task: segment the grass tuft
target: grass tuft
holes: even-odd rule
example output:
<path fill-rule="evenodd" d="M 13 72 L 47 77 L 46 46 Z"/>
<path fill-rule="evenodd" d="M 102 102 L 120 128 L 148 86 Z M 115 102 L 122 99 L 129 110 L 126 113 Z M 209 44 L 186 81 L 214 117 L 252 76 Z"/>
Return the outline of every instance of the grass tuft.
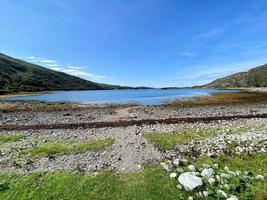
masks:
<path fill-rule="evenodd" d="M 71 147 L 71 152 L 81 153 L 84 152 L 94 150 L 102 149 L 108 146 L 111 146 L 114 142 L 114 140 L 112 139 L 106 139 L 104 140 L 89 141 L 82 143 L 81 143 L 77 145 L 72 148 Z"/>
<path fill-rule="evenodd" d="M 169 150 L 174 149 L 176 145 L 183 144 L 188 144 L 190 141 L 195 140 L 204 140 L 209 137 L 217 134 L 222 130 L 216 129 L 202 129 L 198 130 L 190 129 L 184 129 L 186 130 L 167 133 L 147 133 L 143 136 L 158 148 L 164 150 Z M 224 133 L 228 135 L 244 132 L 248 129 L 242 127 L 240 128 L 233 129 L 229 129 Z"/>
<path fill-rule="evenodd" d="M 29 154 L 33 156 L 42 155 L 48 156 L 56 154 L 63 154 L 82 153 L 88 151 L 99 150 L 112 145 L 114 142 L 114 140 L 112 139 L 106 139 L 102 140 L 99 140 L 89 141 L 75 145 L 76 146 L 67 146 L 66 144 L 62 143 L 48 144 L 40 146 L 32 147 L 34 148 L 22 151 L 23 154 Z"/>
<path fill-rule="evenodd" d="M 15 135 L 3 135 L 1 136 L 0 134 L 0 142 L 6 143 L 7 142 L 14 142 L 24 137 L 22 136 L 24 135 L 20 135 L 19 134 Z"/>

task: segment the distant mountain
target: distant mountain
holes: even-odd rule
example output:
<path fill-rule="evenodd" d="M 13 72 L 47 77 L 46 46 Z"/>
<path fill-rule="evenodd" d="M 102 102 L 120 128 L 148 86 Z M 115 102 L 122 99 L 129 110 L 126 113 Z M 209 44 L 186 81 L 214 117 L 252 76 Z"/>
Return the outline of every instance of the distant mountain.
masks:
<path fill-rule="evenodd" d="M 253 68 L 246 72 L 235 73 L 235 74 L 221 78 L 217 79 L 210 83 L 202 86 L 202 87 L 207 88 L 231 88 L 250 87 L 267 87 L 267 64 L 261 66 Z"/>
<path fill-rule="evenodd" d="M 95 90 L 118 89 L 128 89 L 131 87 L 124 87 L 113 85 L 102 84 L 89 81 L 64 73 L 56 71 L 33 64 L 17 59 L 8 56 L 0 53 L 0 94 L 16 92 L 37 92 L 41 91 L 64 90 Z"/>

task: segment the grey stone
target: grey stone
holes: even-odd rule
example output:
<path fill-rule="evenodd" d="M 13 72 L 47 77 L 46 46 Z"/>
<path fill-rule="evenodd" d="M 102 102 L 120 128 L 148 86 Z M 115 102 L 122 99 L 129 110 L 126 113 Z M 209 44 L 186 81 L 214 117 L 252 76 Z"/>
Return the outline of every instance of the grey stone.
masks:
<path fill-rule="evenodd" d="M 179 183 L 184 186 L 187 190 L 192 190 L 198 187 L 203 185 L 202 179 L 199 177 L 197 177 L 194 173 L 190 172 L 186 172 L 186 173 L 181 174 L 178 179 Z"/>

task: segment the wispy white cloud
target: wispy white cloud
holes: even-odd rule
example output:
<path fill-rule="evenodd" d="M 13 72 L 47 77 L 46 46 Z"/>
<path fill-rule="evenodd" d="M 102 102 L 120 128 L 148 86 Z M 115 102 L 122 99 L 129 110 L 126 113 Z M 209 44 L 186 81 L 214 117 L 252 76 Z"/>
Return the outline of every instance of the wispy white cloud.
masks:
<path fill-rule="evenodd" d="M 57 71 L 63 71 L 64 69 L 65 68 L 57 67 L 51 67 L 50 69 Z"/>
<path fill-rule="evenodd" d="M 27 57 L 27 59 L 36 59 L 36 57 L 34 56 L 31 56 Z"/>
<path fill-rule="evenodd" d="M 184 76 L 180 78 L 174 80 L 171 82 L 179 82 L 179 84 L 187 86 L 196 85 L 200 85 L 208 83 L 218 78 L 220 78 L 236 73 L 249 70 L 250 69 L 264 64 L 267 63 L 267 59 L 259 59 L 255 60 L 250 60 L 241 62 L 221 64 L 217 64 L 211 65 L 213 64 L 200 66 L 195 66 L 196 69 L 201 69 L 201 71 L 197 71 L 193 74 L 189 76 Z"/>
<path fill-rule="evenodd" d="M 85 71 L 78 67 L 73 67 L 71 68 L 66 68 L 60 71 L 62 71 L 62 72 L 70 74 L 76 76 L 92 79 L 97 80 L 99 80 L 107 78 L 106 76 L 98 75 L 91 73 L 89 73 Z"/>
<path fill-rule="evenodd" d="M 46 66 L 50 68 L 53 67 L 58 67 L 60 65 L 55 63 L 53 64 L 47 64 Z"/>
<path fill-rule="evenodd" d="M 67 68 L 72 69 L 80 70 L 81 68 L 82 67 L 78 67 L 70 65 L 68 66 L 67 67 Z"/>
<path fill-rule="evenodd" d="M 56 71 L 63 72 L 72 75 L 87 79 L 98 81 L 103 79 L 107 79 L 108 77 L 101 75 L 99 75 L 92 73 L 87 72 L 86 68 L 89 68 L 85 66 L 76 66 L 69 64 L 66 66 L 65 66 L 61 64 L 57 61 L 52 59 L 42 58 L 34 56 L 30 56 L 25 58 L 30 61 Z"/>
<path fill-rule="evenodd" d="M 42 63 L 57 63 L 57 61 L 48 59 L 44 59 L 39 61 Z"/>

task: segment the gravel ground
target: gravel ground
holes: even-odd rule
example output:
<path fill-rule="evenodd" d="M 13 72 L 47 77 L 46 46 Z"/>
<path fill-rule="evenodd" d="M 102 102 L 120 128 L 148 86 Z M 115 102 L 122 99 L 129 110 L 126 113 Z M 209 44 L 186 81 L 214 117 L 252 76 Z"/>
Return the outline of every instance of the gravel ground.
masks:
<path fill-rule="evenodd" d="M 100 121 L 128 120 L 131 119 L 163 119 L 168 118 L 191 117 L 198 117 L 221 116 L 243 115 L 252 114 L 260 114 L 267 113 L 267 103 L 256 103 L 254 104 L 226 105 L 201 106 L 183 107 L 154 106 L 140 106 L 121 108 L 107 108 L 103 107 L 89 108 L 85 108 L 81 110 L 48 111 L 44 112 L 36 111 L 12 112 L 8 113 L 0 113 L 0 124 L 3 125 L 12 125 L 10 124 L 19 125 L 46 124 L 69 123 L 84 123 Z"/>
<path fill-rule="evenodd" d="M 255 119 L 243 119 L 227 121 L 216 121 L 209 123 L 187 123 L 166 125 L 164 124 L 148 125 L 113 128 L 83 129 L 35 130 L 20 131 L 19 134 L 23 134 L 26 139 L 41 141 L 47 140 L 58 141 L 70 141 L 68 140 L 83 141 L 93 139 L 99 139 L 112 138 L 116 141 L 113 145 L 103 150 L 79 154 L 65 155 L 58 155 L 51 158 L 43 157 L 39 157 L 33 160 L 16 156 L 18 149 L 26 149 L 31 147 L 31 143 L 27 142 L 21 142 L 5 143 L 1 145 L 0 168 L 1 171 L 14 171 L 18 172 L 63 170 L 72 171 L 81 171 L 88 173 L 104 169 L 114 169 L 121 172 L 137 171 L 141 169 L 141 165 L 149 162 L 159 162 L 163 159 L 186 155 L 195 156 L 195 152 L 199 154 L 220 153 L 224 151 L 229 143 L 237 143 L 237 146 L 243 149 L 243 151 L 256 152 L 267 152 L 267 119 Z M 232 135 L 224 135 L 222 134 L 208 138 L 203 141 L 193 141 L 187 145 L 183 145 L 177 146 L 175 150 L 167 151 L 161 151 L 156 148 L 150 143 L 144 139 L 143 134 L 149 132 L 161 132 L 168 135 L 168 132 L 177 131 L 185 129 L 206 129 L 213 128 L 220 129 L 220 134 L 231 128 L 237 129 L 241 127 L 247 127 L 245 132 Z M 0 134 L 18 134 L 18 131 L 1 131 Z M 14 165 L 14 162 L 22 162 L 22 166 Z"/>

